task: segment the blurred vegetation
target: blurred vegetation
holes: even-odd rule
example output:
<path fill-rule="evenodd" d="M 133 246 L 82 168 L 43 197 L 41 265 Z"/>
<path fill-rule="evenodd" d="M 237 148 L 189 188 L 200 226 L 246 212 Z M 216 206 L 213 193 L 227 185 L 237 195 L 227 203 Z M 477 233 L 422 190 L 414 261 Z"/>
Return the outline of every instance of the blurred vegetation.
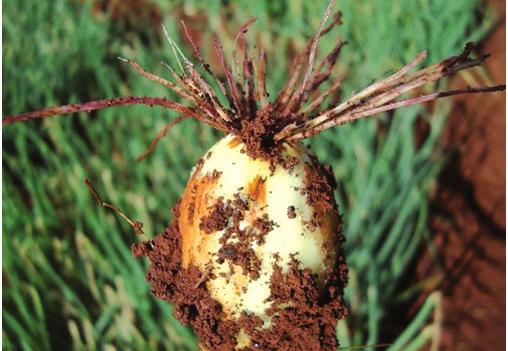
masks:
<path fill-rule="evenodd" d="M 135 157 L 142 152 L 159 129 L 176 114 L 150 107 L 124 107 L 87 115 L 61 117 L 11 126 L 3 128 L 3 349 L 44 350 L 197 350 L 194 334 L 173 319 L 170 306 L 152 297 L 144 277 L 148 263 L 131 257 L 129 246 L 138 239 L 129 227 L 95 203 L 82 182 L 88 176 L 105 198 L 145 224 L 145 232 L 153 235 L 162 231 L 197 159 L 221 136 L 218 132 L 189 120 L 176 127 L 145 162 L 135 163 Z M 178 21 L 185 17 L 200 34 L 206 58 L 211 56 L 209 36 L 217 31 L 230 51 L 235 28 L 253 15 L 259 18 L 249 34 L 263 41 L 269 57 L 268 87 L 273 96 L 283 84 L 292 49 L 301 48 L 318 24 L 326 3 L 300 0 L 271 1 L 155 0 L 104 1 L 28 0 L 3 2 L 3 116 L 53 105 L 123 95 L 175 96 L 131 71 L 115 57 L 127 56 L 160 75 L 166 74 L 160 60 L 173 64 L 171 52 L 161 36 L 159 23 L 164 23 L 172 35 L 189 52 L 179 35 Z M 443 160 L 436 145 L 449 105 L 440 102 L 431 113 L 423 107 L 405 108 L 390 118 L 373 119 L 330 130 L 309 141 L 319 158 L 333 166 L 339 185 L 337 193 L 345 223 L 347 259 L 350 267 L 350 283 L 346 293 L 351 309 L 349 318 L 339 323 L 338 332 L 342 347 L 391 342 L 390 350 L 416 350 L 437 337 L 440 324 L 431 317 L 439 308 L 439 294 L 432 294 L 413 317 L 388 314 L 419 292 L 403 282 L 417 252 L 427 239 L 428 195 Z M 430 52 L 428 63 L 459 52 L 466 41 L 481 39 L 491 25 L 491 18 L 478 0 L 378 0 L 366 1 L 344 0 L 339 2 L 345 25 L 319 43 L 325 53 L 339 35 L 349 41 L 341 57 L 338 72 L 346 77 L 343 96 L 394 70 L 425 48 Z M 416 120 L 427 129 L 426 138 L 417 144 L 414 134 Z"/>

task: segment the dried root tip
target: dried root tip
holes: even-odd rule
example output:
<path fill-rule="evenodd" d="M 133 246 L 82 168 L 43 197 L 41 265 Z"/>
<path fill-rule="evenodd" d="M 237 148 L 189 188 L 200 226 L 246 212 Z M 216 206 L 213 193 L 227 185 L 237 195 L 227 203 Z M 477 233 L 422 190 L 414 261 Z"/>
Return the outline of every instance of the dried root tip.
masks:
<path fill-rule="evenodd" d="M 143 229 L 143 223 L 139 221 L 132 220 L 123 212 L 114 206 L 102 200 L 93 186 L 89 180 L 85 179 L 85 183 L 93 197 L 101 206 L 112 210 L 122 218 L 126 222 L 131 226 L 137 235 L 141 235 L 145 236 L 145 239 L 148 240 L 145 235 Z"/>
<path fill-rule="evenodd" d="M 194 286 L 194 288 L 198 288 L 202 283 L 204 283 L 210 274 L 212 270 L 213 266 L 212 265 L 208 265 L 205 270 L 202 274 L 200 278 L 196 283 Z"/>

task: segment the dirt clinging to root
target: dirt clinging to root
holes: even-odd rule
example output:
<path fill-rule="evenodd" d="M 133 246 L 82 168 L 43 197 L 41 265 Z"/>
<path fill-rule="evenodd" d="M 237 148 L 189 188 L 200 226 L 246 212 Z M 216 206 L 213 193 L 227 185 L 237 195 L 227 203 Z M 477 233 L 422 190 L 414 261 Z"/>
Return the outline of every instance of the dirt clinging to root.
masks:
<path fill-rule="evenodd" d="M 292 171 L 298 160 L 294 157 L 283 157 L 284 143 L 274 141 L 275 133 L 279 129 L 278 125 L 280 121 L 274 117 L 273 105 L 267 105 L 266 107 L 258 111 L 253 119 L 246 119 L 241 121 L 241 125 L 237 130 L 236 134 L 245 145 L 244 151 L 251 159 L 260 159 L 267 160 L 270 164 L 273 172 L 278 164 L 286 170 Z"/>

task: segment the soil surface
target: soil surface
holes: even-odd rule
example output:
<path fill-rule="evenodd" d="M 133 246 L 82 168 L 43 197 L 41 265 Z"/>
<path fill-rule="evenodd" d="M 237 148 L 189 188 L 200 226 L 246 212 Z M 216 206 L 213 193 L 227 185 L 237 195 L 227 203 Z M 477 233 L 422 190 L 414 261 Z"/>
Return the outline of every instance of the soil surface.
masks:
<path fill-rule="evenodd" d="M 434 214 L 430 228 L 435 233 L 437 253 L 434 257 L 427 251 L 418 266 L 418 275 L 425 279 L 436 273 L 441 277 L 440 288 L 444 295 L 444 312 L 442 342 L 442 350 L 505 350 L 506 336 L 505 310 L 506 306 L 505 232 L 506 228 L 505 211 L 506 186 L 505 151 L 505 93 L 497 93 L 486 96 L 466 96 L 457 98 L 453 113 L 449 119 L 442 140 L 446 147 L 454 156 L 440 177 L 438 190 L 433 202 Z M 505 42 L 506 38 L 504 1 L 489 1 L 502 16 L 497 27 L 479 51 L 493 54 L 485 65 L 492 79 L 491 83 L 480 80 L 481 84 L 502 84 L 505 80 Z M 466 84 L 459 76 L 452 84 L 456 87 Z"/>

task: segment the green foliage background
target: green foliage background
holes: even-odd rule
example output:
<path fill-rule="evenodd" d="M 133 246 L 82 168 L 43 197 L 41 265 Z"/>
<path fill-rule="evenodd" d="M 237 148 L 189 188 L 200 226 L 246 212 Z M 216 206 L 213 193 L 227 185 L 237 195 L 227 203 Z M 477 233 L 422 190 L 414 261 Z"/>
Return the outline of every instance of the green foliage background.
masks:
<path fill-rule="evenodd" d="M 172 318 L 171 306 L 152 297 L 144 277 L 148 263 L 133 259 L 128 246 L 138 240 L 127 225 L 94 203 L 82 181 L 88 176 L 105 198 L 144 223 L 147 235 L 159 233 L 171 219 L 170 210 L 184 188 L 191 169 L 200 156 L 220 137 L 219 133 L 188 120 L 174 129 L 145 163 L 135 163 L 135 157 L 143 151 L 157 131 L 175 114 L 150 107 L 127 107 L 102 111 L 96 114 L 50 119 L 3 127 L 3 349 L 44 350 L 196 350 L 195 335 Z M 309 141 L 321 160 L 332 165 L 339 185 L 337 193 L 345 223 L 350 280 L 347 296 L 351 309 L 350 317 L 339 324 L 338 333 L 342 347 L 376 344 L 382 340 L 391 343 L 390 350 L 415 350 L 437 338 L 440 326 L 431 317 L 439 307 L 439 294 L 433 294 L 410 320 L 393 324 L 395 318 L 387 313 L 413 298 L 418 290 L 400 283 L 427 237 L 428 195 L 443 159 L 435 145 L 447 112 L 447 103 L 440 103 L 430 115 L 423 107 L 407 108 L 395 113 L 393 118 L 373 119 L 330 130 Z M 3 6 L 3 116 L 54 105 L 129 94 L 175 97 L 162 88 L 140 77 L 115 58 L 119 55 L 133 59 L 160 75 L 166 74 L 160 60 L 172 63 L 171 52 L 149 21 L 140 21 L 134 30 L 112 20 L 107 13 L 92 14 L 92 3 L 85 1 L 50 0 L 4 1 Z M 425 48 L 429 50 L 429 63 L 459 52 L 466 41 L 481 39 L 491 25 L 491 18 L 478 0 L 376 0 L 366 1 L 344 0 L 338 3 L 344 15 L 344 26 L 319 44 L 325 53 L 339 35 L 349 41 L 341 57 L 338 72 L 346 76 L 343 97 L 397 68 Z M 230 51 L 232 30 L 252 16 L 259 17 L 251 32 L 260 34 L 269 56 L 268 84 L 273 96 L 287 75 L 290 45 L 300 48 L 317 27 L 326 4 L 322 1 L 287 0 L 281 1 L 157 1 L 169 32 L 182 44 L 178 28 L 180 16 L 207 15 L 201 26 L 204 38 L 217 31 Z M 415 147 L 414 126 L 417 117 L 429 125 L 429 134 L 420 147 Z M 210 57 L 210 47 L 204 46 L 205 57 Z"/>

